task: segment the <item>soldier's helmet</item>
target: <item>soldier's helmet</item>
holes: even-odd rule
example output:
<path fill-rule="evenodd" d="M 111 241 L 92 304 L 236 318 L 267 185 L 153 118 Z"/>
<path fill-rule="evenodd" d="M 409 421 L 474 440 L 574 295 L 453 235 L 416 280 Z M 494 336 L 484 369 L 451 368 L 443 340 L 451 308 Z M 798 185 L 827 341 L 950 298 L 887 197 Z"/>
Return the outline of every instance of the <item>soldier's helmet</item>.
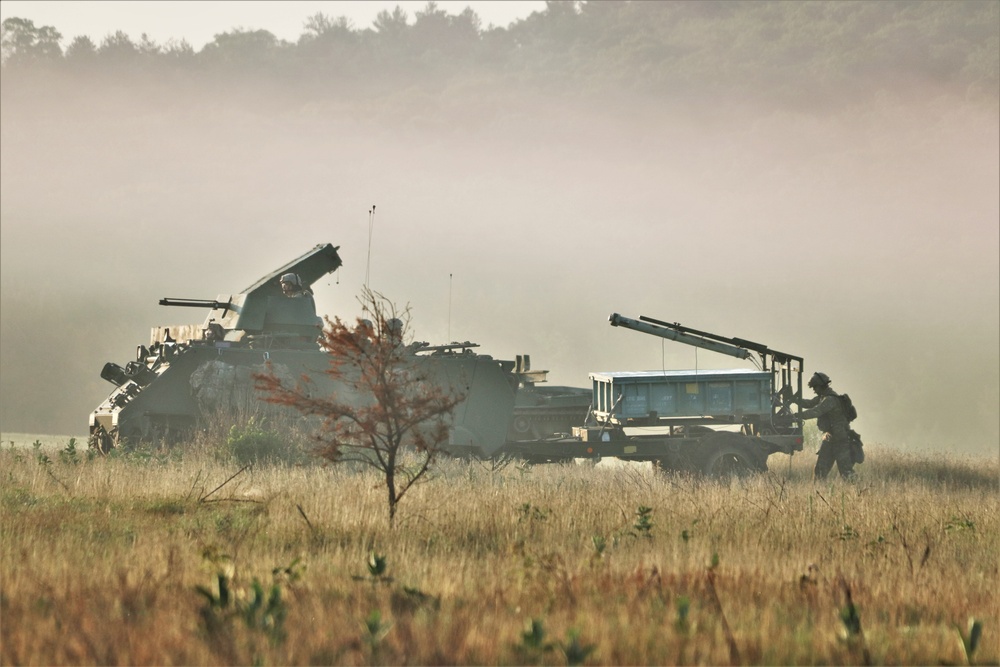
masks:
<path fill-rule="evenodd" d="M 829 376 L 821 372 L 815 372 L 808 382 L 808 386 L 811 388 L 815 388 L 829 386 L 830 382 L 831 382 Z"/>
<path fill-rule="evenodd" d="M 301 281 L 298 275 L 294 273 L 285 273 L 280 278 L 280 283 L 287 283 L 292 285 L 296 287 L 301 287 Z"/>

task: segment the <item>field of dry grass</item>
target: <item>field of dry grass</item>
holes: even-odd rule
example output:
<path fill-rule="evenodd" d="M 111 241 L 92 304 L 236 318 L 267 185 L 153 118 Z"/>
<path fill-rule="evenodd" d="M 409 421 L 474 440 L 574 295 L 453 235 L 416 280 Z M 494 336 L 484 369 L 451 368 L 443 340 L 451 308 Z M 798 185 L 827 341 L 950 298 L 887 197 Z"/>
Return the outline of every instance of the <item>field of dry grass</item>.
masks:
<path fill-rule="evenodd" d="M 874 445 L 856 483 L 809 481 L 813 456 L 771 457 L 772 473 L 747 481 L 716 482 L 664 475 L 647 467 L 579 465 L 493 468 L 484 463 L 442 462 L 433 478 L 402 501 L 395 529 L 389 530 L 383 490 L 371 472 L 318 465 L 253 467 L 224 482 L 242 467 L 201 448 L 101 458 L 67 447 L 55 451 L 5 446 L 0 455 L 0 664 L 967 664 L 1000 662 L 998 461 L 921 458 Z M 981 640 L 969 637 L 969 618 L 979 621 Z"/>

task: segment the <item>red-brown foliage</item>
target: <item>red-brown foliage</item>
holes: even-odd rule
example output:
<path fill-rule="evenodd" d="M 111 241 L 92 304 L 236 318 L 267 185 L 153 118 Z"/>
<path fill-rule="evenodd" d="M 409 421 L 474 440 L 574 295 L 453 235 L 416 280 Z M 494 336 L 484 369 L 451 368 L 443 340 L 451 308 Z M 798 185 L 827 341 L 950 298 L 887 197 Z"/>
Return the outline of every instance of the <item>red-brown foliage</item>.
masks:
<path fill-rule="evenodd" d="M 333 462 L 359 462 L 377 469 L 384 475 L 390 524 L 395 517 L 398 503 L 410 488 L 423 478 L 447 439 L 452 410 L 465 398 L 430 378 L 427 363 L 414 354 L 406 343 L 409 318 L 408 308 L 401 311 L 383 295 L 366 289 L 360 299 L 370 319 L 358 318 L 352 326 L 338 319 L 327 319 L 319 343 L 330 356 L 329 367 L 323 371 L 337 389 L 328 395 L 311 395 L 315 385 L 308 377 L 292 388 L 273 374 L 256 375 L 256 385 L 270 403 L 291 407 L 304 415 L 321 419 L 316 453 Z"/>

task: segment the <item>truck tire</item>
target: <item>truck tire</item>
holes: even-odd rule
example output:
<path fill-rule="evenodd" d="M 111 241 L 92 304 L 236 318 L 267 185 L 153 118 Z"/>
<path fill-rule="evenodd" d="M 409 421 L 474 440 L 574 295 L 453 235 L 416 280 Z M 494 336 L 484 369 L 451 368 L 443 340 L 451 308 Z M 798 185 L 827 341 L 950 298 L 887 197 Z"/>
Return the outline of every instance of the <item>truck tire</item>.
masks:
<path fill-rule="evenodd" d="M 754 442 L 746 437 L 735 433 L 724 433 L 703 438 L 698 446 L 701 451 L 701 472 L 707 476 L 716 478 L 747 477 L 767 471 L 766 456 Z"/>

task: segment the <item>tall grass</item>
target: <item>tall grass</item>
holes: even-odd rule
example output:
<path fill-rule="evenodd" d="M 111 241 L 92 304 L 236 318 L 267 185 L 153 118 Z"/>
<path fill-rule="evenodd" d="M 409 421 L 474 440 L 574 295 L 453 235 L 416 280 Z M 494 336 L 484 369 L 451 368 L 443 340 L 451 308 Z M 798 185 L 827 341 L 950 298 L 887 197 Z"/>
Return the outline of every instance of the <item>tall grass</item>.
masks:
<path fill-rule="evenodd" d="M 203 446 L 169 452 L 138 452 L 116 458 L 58 457 L 10 447 L 0 452 L 0 585 L 0 662 L 7 664 L 403 664 L 727 664 L 996 663 L 1000 658 L 998 461 L 918 458 L 875 446 L 854 483 L 809 481 L 812 456 L 772 457 L 770 473 L 750 480 L 721 483 L 659 473 L 646 466 L 523 466 L 447 461 L 401 505 L 394 530 L 386 525 L 383 488 L 371 472 L 316 464 L 243 466 Z M 969 618 L 977 620 L 983 634 L 970 650 Z"/>

